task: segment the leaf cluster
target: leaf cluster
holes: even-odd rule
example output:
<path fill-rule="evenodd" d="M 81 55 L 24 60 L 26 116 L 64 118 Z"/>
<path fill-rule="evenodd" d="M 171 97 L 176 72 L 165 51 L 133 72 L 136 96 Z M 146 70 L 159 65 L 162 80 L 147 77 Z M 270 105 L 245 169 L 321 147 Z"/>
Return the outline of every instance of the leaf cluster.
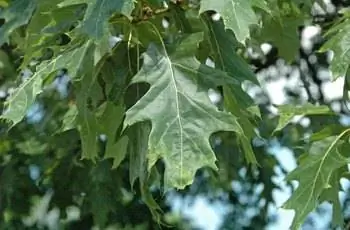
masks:
<path fill-rule="evenodd" d="M 93 213 L 94 223 L 102 227 L 111 219 L 123 212 L 116 207 L 130 203 L 130 208 L 138 207 L 133 195 L 125 192 L 126 184 L 140 195 L 142 202 L 147 205 L 155 221 L 161 223 L 164 209 L 155 199 L 154 192 L 188 189 L 200 172 L 208 172 L 226 186 L 239 177 L 237 172 L 242 166 L 248 168 L 249 173 L 257 172 L 266 185 L 265 196 L 271 202 L 273 167 L 278 163 L 260 148 L 252 144 L 255 139 L 268 139 L 289 128 L 294 116 L 336 116 L 327 105 L 304 104 L 279 106 L 277 116 L 267 134 L 259 131 L 269 117 L 243 88 L 246 82 L 259 86 L 259 80 L 247 60 L 246 52 L 249 48 L 260 53 L 260 43 L 268 42 L 278 48 L 278 56 L 290 63 L 296 59 L 300 45 L 298 29 L 312 19 L 311 8 L 315 3 L 322 7 L 322 1 L 274 0 L 175 0 L 171 1 L 145 0 L 15 0 L 0 2 L 0 46 L 9 48 L 13 53 L 0 52 L 1 63 L 16 63 L 15 67 L 0 68 L 0 78 L 6 78 L 5 88 L 14 82 L 12 77 L 16 68 L 22 72 L 4 103 L 1 118 L 10 129 L 6 131 L 5 124 L 1 129 L 11 137 L 1 140 L 0 147 L 6 156 L 1 176 L 6 181 L 1 184 L 14 183 L 21 178 L 10 178 L 16 173 L 9 173 L 19 165 L 27 165 L 33 159 L 43 172 L 40 188 L 42 193 L 52 187 L 54 192 L 50 199 L 61 200 L 60 209 L 71 203 L 87 205 L 85 211 Z M 348 128 L 328 126 L 321 130 L 313 133 L 309 139 L 301 141 L 304 154 L 299 159 L 299 165 L 286 179 L 299 181 L 298 187 L 283 207 L 296 210 L 292 229 L 299 229 L 309 215 L 323 200 L 333 203 L 333 220 L 336 225 L 343 225 L 342 211 L 338 196 L 340 178 L 347 176 L 349 159 Z M 330 68 L 335 78 L 345 76 L 344 99 L 348 97 L 349 30 L 349 15 L 346 11 L 340 18 L 335 20 L 325 36 L 327 40 L 319 51 L 333 50 L 334 56 Z M 215 104 L 210 100 L 210 92 L 216 92 L 222 99 Z M 16 205 L 7 203 L 6 214 L 15 212 Z M 17 151 L 30 156 L 12 160 Z M 14 197 L 15 192 L 1 188 L 7 197 Z M 40 108 L 35 112 L 39 122 L 29 115 L 36 107 Z M 66 192 L 67 196 L 59 198 L 55 197 Z M 38 162 L 36 156 L 45 154 Z M 58 94 L 58 89 L 63 89 L 64 93 Z M 61 183 L 62 177 L 68 180 Z"/>

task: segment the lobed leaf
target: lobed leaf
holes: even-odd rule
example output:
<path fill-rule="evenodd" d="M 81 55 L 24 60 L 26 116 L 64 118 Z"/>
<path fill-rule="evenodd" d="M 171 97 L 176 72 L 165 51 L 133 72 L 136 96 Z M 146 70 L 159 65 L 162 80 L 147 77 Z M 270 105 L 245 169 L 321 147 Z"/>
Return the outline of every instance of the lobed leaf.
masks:
<path fill-rule="evenodd" d="M 0 9 L 0 19 L 4 19 L 5 23 L 0 27 L 0 46 L 7 42 L 11 33 L 16 29 L 28 23 L 36 7 L 36 2 L 38 1 L 32 0 L 16 0 L 11 2 L 8 7 L 4 9 Z"/>
<path fill-rule="evenodd" d="M 220 76 L 220 72 L 200 64 L 194 57 L 194 51 L 202 36 L 200 33 L 187 36 L 179 42 L 176 50 L 169 54 L 164 46 L 161 52 L 155 45 L 150 45 L 144 56 L 144 62 L 142 68 L 133 79 L 132 83 L 148 82 L 151 86 L 149 91 L 132 107 L 126 113 L 124 127 L 143 121 L 152 121 L 152 127 L 149 138 L 148 171 L 155 164 L 158 159 L 162 159 L 165 164 L 165 187 L 183 188 L 187 185 L 192 183 L 194 175 L 198 169 L 207 166 L 216 169 L 215 161 L 216 159 L 208 141 L 211 134 L 221 130 L 242 133 L 242 129 L 233 116 L 227 113 L 219 111 L 210 101 L 208 97 L 208 91 L 209 87 L 202 83 L 203 79 L 214 76 Z"/>
<path fill-rule="evenodd" d="M 112 168 L 117 168 L 122 161 L 125 157 L 127 152 L 128 141 L 128 137 L 124 136 L 119 138 L 117 134 L 119 127 L 122 123 L 124 114 L 124 109 L 120 104 L 119 106 L 115 105 L 111 102 L 107 102 L 102 105 L 104 111 L 98 118 L 99 127 L 101 133 L 106 135 L 107 139 L 105 150 L 105 158 L 110 158 L 114 159 Z"/>
<path fill-rule="evenodd" d="M 274 131 L 275 132 L 280 130 L 284 128 L 291 120 L 294 116 L 299 115 L 308 115 L 329 114 L 334 114 L 334 112 L 330 110 L 331 109 L 327 106 L 321 106 L 313 105 L 309 103 L 307 103 L 307 104 L 299 106 L 291 105 L 284 105 L 278 106 L 278 110 L 279 118 L 278 124 Z"/>
<path fill-rule="evenodd" d="M 328 33 L 329 40 L 321 47 L 320 51 L 322 52 L 330 50 L 334 51 L 333 52 L 333 58 L 330 65 L 330 69 L 332 73 L 332 77 L 334 80 L 341 76 L 345 76 L 347 71 L 349 67 L 350 59 L 350 53 L 349 49 L 350 45 L 350 20 L 346 18 L 346 20 L 331 28 Z"/>
<path fill-rule="evenodd" d="M 131 13 L 134 8 L 134 0 L 81 0 L 67 0 L 59 4 L 60 7 L 65 7 L 70 5 L 83 4 L 87 4 L 87 9 L 84 18 L 80 27 L 81 31 L 97 41 L 108 35 L 109 31 L 108 26 L 109 28 L 108 21 L 112 15 L 117 13 L 122 14 L 131 19 Z"/>
<path fill-rule="evenodd" d="M 340 148 L 345 145 L 344 141 L 340 140 L 348 130 L 346 130 L 337 137 L 329 137 L 321 141 L 314 142 L 311 147 L 307 156 L 303 159 L 298 167 L 287 176 L 287 180 L 299 180 L 299 185 L 296 190 L 283 206 L 286 209 L 295 209 L 295 216 L 291 228 L 294 229 L 299 229 L 310 212 L 315 209 L 318 204 L 321 195 L 326 196 L 328 201 L 329 200 L 336 203 L 336 211 L 339 212 L 337 206 L 339 201 L 338 193 L 333 192 L 332 186 L 336 186 L 340 179 L 339 174 L 337 177 L 337 172 L 341 167 L 345 166 L 350 162 L 349 158 L 345 158 L 340 152 Z M 322 198 L 323 201 L 326 198 Z"/>
<path fill-rule="evenodd" d="M 263 42 L 268 42 L 277 47 L 279 55 L 287 61 L 289 62 L 294 61 L 300 47 L 300 42 L 298 32 L 298 27 L 304 23 L 304 19 L 300 16 L 296 14 L 293 14 L 288 16 L 283 16 L 283 15 L 278 18 L 267 16 L 263 19 L 263 27 L 259 36 L 259 40 Z"/>
<path fill-rule="evenodd" d="M 226 72 L 232 77 L 242 82 L 246 80 L 250 81 L 254 83 L 259 84 L 255 75 L 251 68 L 244 59 L 239 56 L 236 52 L 237 46 L 238 48 L 238 43 L 234 36 L 232 32 L 225 30 L 223 23 L 220 21 L 213 21 L 209 16 L 203 16 L 205 22 L 208 30 L 208 34 L 211 46 L 212 51 L 215 56 L 215 63 L 217 67 Z"/>
<path fill-rule="evenodd" d="M 12 126 L 20 122 L 24 117 L 29 108 L 34 102 L 37 95 L 41 93 L 42 89 L 43 80 L 50 74 L 64 68 L 67 68 L 71 77 L 74 78 L 80 73 L 85 64 L 84 59 L 91 49 L 91 43 L 88 42 L 82 46 L 77 48 L 70 51 L 67 51 L 49 61 L 44 62 L 40 64 L 37 70 L 34 75 L 25 80 L 6 100 L 7 107 L 3 113 L 0 118 L 7 120 L 12 122 Z"/>
<path fill-rule="evenodd" d="M 239 42 L 244 43 L 246 39 L 250 37 L 249 25 L 258 24 L 258 19 L 252 7 L 252 2 L 249 0 L 224 0 L 220 1 L 210 0 L 202 0 L 200 7 L 200 13 L 207 11 L 215 11 L 221 15 L 225 24 L 225 28 L 233 31 L 236 37 Z"/>

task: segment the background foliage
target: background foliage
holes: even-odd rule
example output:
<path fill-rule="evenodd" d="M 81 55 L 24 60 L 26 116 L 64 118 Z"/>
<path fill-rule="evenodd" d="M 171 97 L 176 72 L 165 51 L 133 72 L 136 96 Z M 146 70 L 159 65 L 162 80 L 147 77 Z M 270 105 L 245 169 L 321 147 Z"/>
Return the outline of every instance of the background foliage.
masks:
<path fill-rule="evenodd" d="M 349 216 L 349 187 L 345 182 L 349 175 L 348 113 L 350 16 L 347 1 L 297 0 L 165 0 L 50 0 L 0 0 L 0 91 L 2 112 L 0 130 L 0 229 L 157 229 L 162 228 L 195 229 L 194 223 L 176 208 L 178 201 L 194 201 L 200 197 L 225 210 L 220 229 L 260 229 L 271 226 L 276 220 L 276 191 L 287 190 L 293 191 L 281 208 L 296 211 L 291 228 L 298 229 L 303 226 L 320 229 L 316 213 L 322 213 L 321 202 L 332 203 L 332 220 L 324 224 L 323 228 L 346 228 Z M 341 82 L 340 97 L 330 97 L 326 86 L 331 81 Z M 280 94 L 272 86 L 275 81 L 287 83 Z M 310 39 L 305 39 L 305 31 L 310 28 L 319 31 Z M 297 167 L 290 172 L 289 168 L 297 159 Z M 294 156 L 289 159 L 282 149 Z M 286 176 L 287 182 L 276 179 Z"/>

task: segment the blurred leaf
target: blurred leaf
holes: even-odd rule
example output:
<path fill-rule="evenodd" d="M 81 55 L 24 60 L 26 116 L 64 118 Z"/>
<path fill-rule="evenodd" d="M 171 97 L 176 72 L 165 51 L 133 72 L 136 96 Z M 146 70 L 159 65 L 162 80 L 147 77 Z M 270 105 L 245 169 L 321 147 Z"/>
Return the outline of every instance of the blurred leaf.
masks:
<path fill-rule="evenodd" d="M 321 130 L 318 132 L 312 134 L 310 138 L 310 141 L 316 141 L 324 139 L 330 136 L 333 136 L 338 135 L 343 132 L 346 128 L 344 126 L 337 124 L 332 124 L 326 126 Z"/>
<path fill-rule="evenodd" d="M 39 65 L 37 70 L 34 75 L 25 80 L 6 100 L 7 107 L 1 116 L 1 118 L 12 122 L 12 127 L 16 124 L 21 121 L 26 114 L 30 106 L 35 102 L 36 96 L 42 92 L 42 86 L 43 82 L 48 75 L 64 68 L 67 68 L 69 72 L 69 75 L 73 78 L 77 77 L 81 72 L 86 64 L 84 61 L 85 58 L 91 49 L 91 44 L 88 42 L 83 45 L 83 46 L 61 54 L 55 58 L 50 61 L 46 61 Z"/>
<path fill-rule="evenodd" d="M 263 20 L 263 28 L 259 36 L 259 40 L 262 42 L 266 42 L 270 43 L 278 48 L 278 54 L 288 62 L 294 61 L 296 56 L 297 56 L 300 45 L 300 42 L 298 32 L 298 27 L 304 24 L 304 18 L 296 13 L 293 13 L 289 15 L 283 15 L 278 18 L 273 17 L 269 16 L 265 16 Z"/>
<path fill-rule="evenodd" d="M 42 154 L 48 149 L 48 144 L 46 143 L 42 143 L 35 139 L 35 138 L 31 138 L 23 142 L 21 142 L 16 145 L 22 153 L 31 155 Z"/>
<path fill-rule="evenodd" d="M 330 50 L 334 51 L 333 52 L 333 57 L 331 62 L 330 69 L 332 73 L 332 77 L 334 80 L 338 78 L 346 75 L 347 70 L 349 66 L 350 58 L 350 54 L 349 50 L 350 42 L 349 38 L 350 30 L 350 19 L 347 19 L 342 22 L 330 28 L 327 32 L 326 36 L 329 40 L 321 47 L 320 51 L 323 52 Z"/>
<path fill-rule="evenodd" d="M 0 19 L 4 19 L 5 20 L 5 24 L 0 27 L 0 46 L 1 46 L 5 43 L 7 43 L 10 35 L 14 30 L 28 23 L 36 6 L 36 1 L 30 0 L 15 0 L 11 2 L 11 3 L 8 7 L 4 9 L 0 9 Z"/>
<path fill-rule="evenodd" d="M 0 75 L 7 76 L 11 77 L 16 74 L 13 64 L 12 65 L 11 61 L 8 56 L 4 51 L 0 50 Z"/>
<path fill-rule="evenodd" d="M 278 126 L 275 128 L 274 132 L 278 131 L 284 128 L 291 120 L 294 116 L 299 115 L 318 115 L 322 114 L 329 115 L 334 115 L 334 111 L 333 113 L 328 106 L 320 106 L 314 105 L 307 103 L 309 104 L 301 105 L 284 105 L 278 106 L 278 110 L 279 118 Z"/>
<path fill-rule="evenodd" d="M 70 107 L 66 113 L 63 118 L 63 123 L 60 132 L 64 132 L 68 130 L 70 130 L 76 128 L 77 122 L 78 111 L 76 105 L 74 104 L 70 106 Z"/>

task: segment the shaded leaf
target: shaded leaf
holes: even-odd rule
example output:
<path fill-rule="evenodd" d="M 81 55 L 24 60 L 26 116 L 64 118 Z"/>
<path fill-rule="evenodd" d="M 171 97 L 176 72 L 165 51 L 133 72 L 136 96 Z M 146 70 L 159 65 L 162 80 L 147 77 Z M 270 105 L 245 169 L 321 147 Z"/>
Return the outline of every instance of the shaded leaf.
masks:
<path fill-rule="evenodd" d="M 201 0 L 200 13 L 207 11 L 215 11 L 221 15 L 225 24 L 225 28 L 233 31 L 236 37 L 239 42 L 244 43 L 246 39 L 250 37 L 249 26 L 253 24 L 258 24 L 258 19 L 252 7 L 252 4 L 250 0 L 224 0 L 220 1 L 210 0 Z"/>
<path fill-rule="evenodd" d="M 251 145 L 251 141 L 255 134 L 254 130 L 254 126 L 249 119 L 249 116 L 247 116 L 247 111 L 245 114 L 244 110 L 245 108 L 241 104 L 242 101 L 238 101 L 235 97 L 233 91 L 234 93 L 234 89 L 229 87 L 224 87 L 224 98 L 225 108 L 227 108 L 229 112 L 230 112 L 236 116 L 243 130 L 243 132 L 242 133 L 238 135 L 241 145 L 245 154 L 245 157 L 248 163 L 258 164 L 256 163 L 258 163 L 256 159 Z M 245 93 L 242 90 L 241 93 Z"/>
<path fill-rule="evenodd" d="M 90 159 L 94 161 L 97 157 L 99 148 L 97 140 L 99 133 L 99 124 L 94 112 L 90 110 L 88 102 L 90 97 L 90 91 L 92 87 L 96 80 L 94 75 L 90 69 L 91 72 L 86 74 L 81 81 L 77 96 L 78 119 L 79 129 L 81 139 L 82 151 L 82 158 Z"/>
<path fill-rule="evenodd" d="M 216 66 L 226 72 L 232 77 L 237 79 L 242 82 L 245 80 L 248 80 L 254 83 L 259 84 L 256 77 L 251 68 L 244 59 L 239 56 L 236 52 L 236 49 L 238 46 L 237 42 L 232 32 L 225 30 L 223 23 L 220 21 L 214 21 L 208 16 L 203 16 L 207 26 L 208 30 L 208 35 L 210 40 L 211 48 L 215 56 L 215 62 Z"/>
<path fill-rule="evenodd" d="M 146 181 L 147 176 L 148 178 L 147 165 L 148 143 L 148 137 L 150 133 L 151 128 L 149 124 L 145 123 L 139 123 L 130 127 L 130 131 L 128 132 L 128 136 L 130 140 L 129 149 L 128 148 L 129 156 L 129 179 L 132 188 L 136 180 L 138 179 L 142 182 Z"/>
<path fill-rule="evenodd" d="M 148 207 L 152 214 L 154 219 L 159 222 L 161 218 L 160 213 L 161 213 L 161 209 L 155 200 L 150 192 L 149 186 L 150 178 L 150 174 L 147 169 L 147 165 L 148 161 L 147 157 L 148 153 L 148 137 L 150 133 L 151 129 L 151 125 L 148 123 L 138 123 L 130 127 L 128 134 L 129 139 L 130 143 L 128 147 L 129 157 L 129 179 L 132 188 L 137 178 L 139 181 L 139 185 L 141 192 L 142 199 Z"/>
<path fill-rule="evenodd" d="M 288 15 L 283 15 L 277 18 L 273 17 L 267 16 L 263 18 L 263 27 L 259 36 L 259 40 L 263 42 L 268 42 L 277 47 L 279 55 L 287 61 L 289 62 L 294 60 L 298 52 L 300 46 L 300 42 L 298 32 L 298 27 L 303 25 L 304 21 L 303 17 L 295 13 Z"/>
<path fill-rule="evenodd" d="M 93 215 L 94 221 L 99 227 L 104 227 L 108 220 L 108 214 L 114 210 L 116 205 L 115 198 L 115 193 L 111 188 L 111 184 L 114 183 L 113 179 L 111 176 L 110 166 L 104 162 L 100 162 L 94 167 L 90 170 L 89 175 L 91 179 L 89 184 L 88 195 L 90 203 L 90 208 Z M 117 191 L 120 189 L 114 189 Z"/>
<path fill-rule="evenodd" d="M 327 188 L 321 193 L 320 198 L 320 203 L 323 201 L 327 201 L 332 203 L 332 210 L 333 208 L 332 217 L 332 222 L 334 226 L 343 226 L 344 221 L 341 204 L 339 198 L 340 184 L 340 180 L 342 176 L 342 173 L 348 171 L 346 167 L 342 167 L 342 168 L 335 170 L 331 175 L 329 187 Z"/>
<path fill-rule="evenodd" d="M 105 150 L 105 158 L 112 158 L 114 159 L 112 168 L 117 168 L 124 158 L 127 152 L 128 141 L 128 137 L 124 136 L 117 140 L 118 138 L 117 131 L 122 122 L 124 114 L 124 109 L 121 105 L 117 106 L 111 102 L 107 102 L 101 106 L 105 108 L 102 115 L 98 117 L 99 123 L 100 132 L 106 135 L 107 139 Z"/>

